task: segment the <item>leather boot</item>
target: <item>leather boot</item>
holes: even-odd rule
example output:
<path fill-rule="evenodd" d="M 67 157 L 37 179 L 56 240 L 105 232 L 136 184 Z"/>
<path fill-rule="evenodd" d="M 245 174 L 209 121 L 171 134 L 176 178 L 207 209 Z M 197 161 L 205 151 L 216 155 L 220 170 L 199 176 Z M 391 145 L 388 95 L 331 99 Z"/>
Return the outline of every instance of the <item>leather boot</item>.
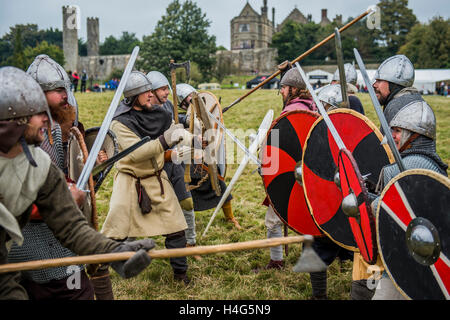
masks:
<path fill-rule="evenodd" d="M 252 270 L 254 273 L 258 273 L 263 270 L 268 270 L 273 269 L 280 270 L 284 268 L 284 261 L 282 260 L 276 261 L 271 259 L 267 265 L 261 268 L 256 268 Z"/>
<path fill-rule="evenodd" d="M 186 271 L 185 273 L 174 273 L 174 280 L 178 282 L 182 282 L 187 286 L 190 282 L 191 281 L 187 275 Z"/>
<path fill-rule="evenodd" d="M 96 300 L 114 300 L 114 296 L 112 288 L 112 282 L 111 284 L 110 274 L 107 265 L 106 270 L 102 265 L 92 277 L 91 275 L 90 279 L 94 289 Z"/>
<path fill-rule="evenodd" d="M 228 221 L 232 222 L 237 229 L 239 230 L 243 229 L 242 228 L 239 223 L 235 218 L 233 214 L 231 203 L 231 201 L 227 201 L 222 207 L 222 209 L 227 220 Z"/>

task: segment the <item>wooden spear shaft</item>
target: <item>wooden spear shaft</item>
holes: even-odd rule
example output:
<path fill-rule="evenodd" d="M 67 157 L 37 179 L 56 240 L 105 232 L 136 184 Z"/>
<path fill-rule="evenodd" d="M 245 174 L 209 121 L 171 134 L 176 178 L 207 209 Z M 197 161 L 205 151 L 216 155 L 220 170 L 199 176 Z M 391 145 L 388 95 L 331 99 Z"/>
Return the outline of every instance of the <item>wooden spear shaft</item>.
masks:
<path fill-rule="evenodd" d="M 221 113 L 224 113 L 233 106 L 240 102 L 247 97 L 270 81 L 281 73 L 281 70 L 279 70 L 273 74 L 244 95 L 236 100 L 229 106 L 223 109 Z M 295 59 L 291 63 L 292 65 L 300 61 L 320 47 L 335 37 L 335 33 L 333 33 L 311 48 Z M 366 16 L 372 11 L 370 9 L 365 12 L 338 30 L 341 33 Z"/>
<path fill-rule="evenodd" d="M 154 259 L 159 259 L 211 254 L 255 249 L 273 247 L 286 244 L 295 243 L 300 243 L 311 238 L 311 236 L 295 236 L 291 237 L 284 237 L 225 244 L 208 246 L 200 246 L 185 248 L 174 249 L 152 250 L 148 252 L 149 256 Z M 0 274 L 3 273 L 32 270 L 84 264 L 99 264 L 117 261 L 127 260 L 133 256 L 136 252 L 124 252 L 120 253 L 114 253 L 93 255 L 70 257 L 56 259 L 40 260 L 0 265 Z"/>

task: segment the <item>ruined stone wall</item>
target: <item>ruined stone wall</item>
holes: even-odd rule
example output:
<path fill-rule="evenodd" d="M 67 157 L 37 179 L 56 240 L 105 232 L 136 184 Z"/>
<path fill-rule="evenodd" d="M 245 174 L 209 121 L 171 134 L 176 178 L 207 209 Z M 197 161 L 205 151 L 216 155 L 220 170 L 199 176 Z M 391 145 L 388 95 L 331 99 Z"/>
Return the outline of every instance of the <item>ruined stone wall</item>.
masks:
<path fill-rule="evenodd" d="M 120 70 L 123 72 L 131 56 L 129 53 L 125 55 L 118 55 L 96 56 L 88 56 L 80 57 L 78 68 L 78 70 L 87 70 L 88 75 L 90 79 L 106 80 L 111 74 L 114 69 Z"/>
<path fill-rule="evenodd" d="M 96 18 L 87 18 L 87 55 L 90 56 L 98 56 L 99 54 L 99 44 L 100 40 L 99 29 L 99 19 L 98 17 Z"/>
<path fill-rule="evenodd" d="M 221 65 L 232 74 L 253 74 L 255 71 L 259 74 L 270 74 L 276 71 L 277 66 L 276 59 L 278 54 L 276 48 L 259 48 L 261 49 L 245 50 L 219 51 L 216 53 L 217 63 Z"/>
<path fill-rule="evenodd" d="M 68 71 L 73 71 L 77 69 L 78 61 L 78 29 L 80 28 L 79 23 L 79 13 L 76 6 L 62 6 L 63 18 L 63 50 L 64 54 L 65 62 L 64 68 Z"/>

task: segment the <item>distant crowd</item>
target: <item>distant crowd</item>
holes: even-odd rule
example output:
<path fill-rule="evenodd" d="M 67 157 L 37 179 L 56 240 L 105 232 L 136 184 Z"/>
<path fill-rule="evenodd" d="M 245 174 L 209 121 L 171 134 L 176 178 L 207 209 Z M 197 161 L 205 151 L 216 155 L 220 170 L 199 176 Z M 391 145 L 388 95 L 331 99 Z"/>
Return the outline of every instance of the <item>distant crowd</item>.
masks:
<path fill-rule="evenodd" d="M 89 78 L 86 70 L 83 70 L 80 77 L 77 71 L 71 72 L 73 71 L 67 71 L 71 81 L 71 90 L 77 93 L 78 89 L 82 92 L 101 92 L 107 90 L 111 90 L 115 91 L 118 87 L 121 80 L 117 78 L 113 78 L 101 85 L 97 82 L 93 84 L 91 79 L 89 87 L 87 86 L 87 82 Z"/>

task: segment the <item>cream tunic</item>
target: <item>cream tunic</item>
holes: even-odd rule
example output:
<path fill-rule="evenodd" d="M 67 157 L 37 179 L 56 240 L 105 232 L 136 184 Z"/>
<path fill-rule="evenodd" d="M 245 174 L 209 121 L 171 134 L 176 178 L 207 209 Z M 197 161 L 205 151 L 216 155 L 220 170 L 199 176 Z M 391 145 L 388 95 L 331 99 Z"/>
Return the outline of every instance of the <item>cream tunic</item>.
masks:
<path fill-rule="evenodd" d="M 160 172 L 164 191 L 164 195 L 162 195 L 160 184 L 157 177 L 153 176 L 145 179 L 141 179 L 141 183 L 151 200 L 152 211 L 148 214 L 142 214 L 139 204 L 135 184 L 137 180 L 131 174 L 137 177 L 142 177 L 153 175 L 164 167 L 164 150 L 159 140 L 157 139 L 149 142 L 117 162 L 115 166 L 118 171 L 115 176 L 109 211 L 101 231 L 105 236 L 115 239 L 124 239 L 128 237 L 148 237 L 169 234 L 187 229 L 187 225 L 183 213 L 171 184 L 165 171 Z M 117 138 L 119 149 L 121 151 L 140 141 L 140 138 L 127 127 L 118 121 L 112 121 L 111 128 Z M 157 168 L 153 167 L 156 162 Z"/>

